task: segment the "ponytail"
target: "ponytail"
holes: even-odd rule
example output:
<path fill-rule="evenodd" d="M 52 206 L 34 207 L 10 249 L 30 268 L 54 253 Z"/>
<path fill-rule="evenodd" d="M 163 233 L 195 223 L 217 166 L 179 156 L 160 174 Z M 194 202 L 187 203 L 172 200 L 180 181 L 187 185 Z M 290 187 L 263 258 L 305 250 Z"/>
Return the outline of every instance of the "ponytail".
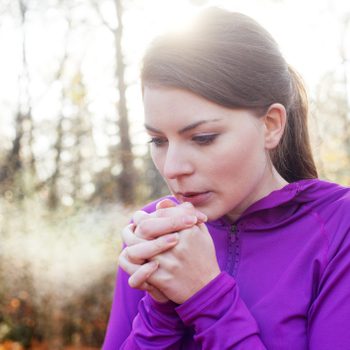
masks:
<path fill-rule="evenodd" d="M 317 171 L 312 154 L 309 136 L 307 119 L 308 115 L 308 105 L 307 94 L 302 79 L 292 67 L 288 66 L 289 74 L 290 72 L 293 95 L 292 101 L 290 106 L 287 110 L 287 121 L 285 130 L 279 145 L 272 151 L 271 156 L 273 164 L 278 172 L 286 181 L 291 182 L 297 181 L 303 179 L 310 179 L 318 177 Z"/>

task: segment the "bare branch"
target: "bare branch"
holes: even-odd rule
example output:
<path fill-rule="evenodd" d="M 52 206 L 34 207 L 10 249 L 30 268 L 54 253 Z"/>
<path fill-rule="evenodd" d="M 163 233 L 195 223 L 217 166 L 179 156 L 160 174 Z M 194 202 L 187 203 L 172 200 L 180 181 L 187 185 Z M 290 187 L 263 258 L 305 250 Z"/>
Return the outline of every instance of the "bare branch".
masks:
<path fill-rule="evenodd" d="M 96 0 L 91 0 L 91 4 L 94 8 L 99 16 L 100 19 L 103 25 L 107 27 L 113 34 L 115 34 L 116 28 L 113 28 L 105 19 L 98 4 L 98 1 Z"/>

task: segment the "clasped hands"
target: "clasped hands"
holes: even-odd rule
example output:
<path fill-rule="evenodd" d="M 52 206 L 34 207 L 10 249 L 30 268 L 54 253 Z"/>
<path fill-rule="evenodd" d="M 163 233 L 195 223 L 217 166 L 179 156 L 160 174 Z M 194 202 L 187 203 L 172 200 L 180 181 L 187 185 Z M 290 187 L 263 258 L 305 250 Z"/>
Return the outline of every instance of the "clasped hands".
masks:
<path fill-rule="evenodd" d="M 184 203 L 177 205 L 167 198 L 158 203 L 156 211 L 150 214 L 138 210 L 133 217 L 133 224 L 128 225 L 122 232 L 123 240 L 126 246 L 119 257 L 119 266 L 130 275 L 129 284 L 132 288 L 146 290 L 157 302 L 166 302 L 170 300 L 178 304 L 183 303 L 217 276 L 220 272 L 216 257 L 214 244 L 205 224 L 206 216 L 195 208 L 191 203 Z"/>

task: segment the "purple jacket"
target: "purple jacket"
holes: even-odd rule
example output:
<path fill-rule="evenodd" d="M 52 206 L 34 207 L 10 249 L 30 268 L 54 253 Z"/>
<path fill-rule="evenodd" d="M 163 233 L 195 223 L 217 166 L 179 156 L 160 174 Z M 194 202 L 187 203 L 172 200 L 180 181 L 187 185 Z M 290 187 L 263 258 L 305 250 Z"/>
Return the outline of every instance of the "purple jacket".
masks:
<path fill-rule="evenodd" d="M 117 284 L 103 350 L 132 349 L 197 349 L 220 350 L 230 349 L 245 350 L 305 350 L 350 350 L 350 189 L 331 183 L 315 179 L 295 182 L 269 194 L 249 207 L 234 225 L 224 218 L 206 223 L 216 248 L 217 257 L 222 273 L 182 305 L 172 303 L 160 304 L 144 293 L 130 288 L 127 283 L 128 275 L 122 271 L 118 271 Z M 155 202 L 143 209 L 149 212 L 155 211 Z"/>

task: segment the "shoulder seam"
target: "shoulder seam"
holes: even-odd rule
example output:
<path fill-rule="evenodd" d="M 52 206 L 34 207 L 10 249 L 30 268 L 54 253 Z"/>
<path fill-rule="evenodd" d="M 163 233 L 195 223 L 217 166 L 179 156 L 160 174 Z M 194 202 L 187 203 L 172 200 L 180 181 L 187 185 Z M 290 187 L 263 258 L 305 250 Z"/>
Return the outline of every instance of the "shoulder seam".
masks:
<path fill-rule="evenodd" d="M 313 209 L 311 209 L 311 213 L 320 224 L 321 228 L 321 230 L 320 231 L 326 242 L 326 249 L 324 252 L 324 268 L 326 267 L 329 261 L 329 256 L 330 242 L 329 235 L 325 227 L 326 226 L 325 222 L 319 212 Z"/>

